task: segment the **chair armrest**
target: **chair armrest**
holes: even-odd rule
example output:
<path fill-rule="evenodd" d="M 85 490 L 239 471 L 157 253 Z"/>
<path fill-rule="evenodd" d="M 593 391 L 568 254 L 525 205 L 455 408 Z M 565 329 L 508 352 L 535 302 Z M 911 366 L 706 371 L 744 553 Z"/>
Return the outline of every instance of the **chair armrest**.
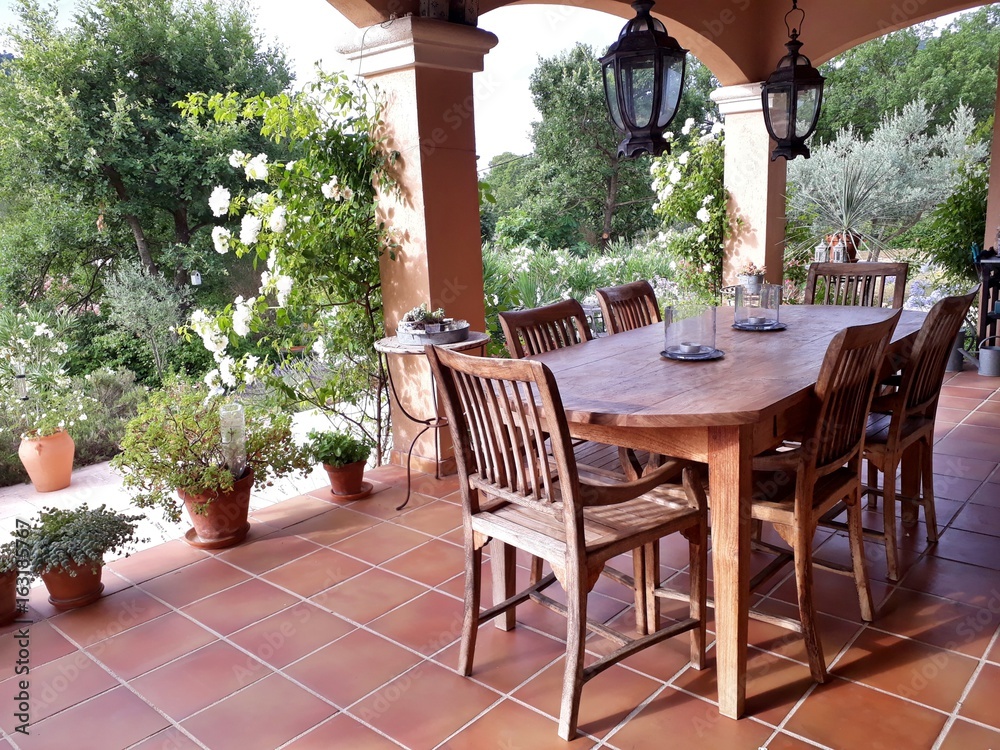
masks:
<path fill-rule="evenodd" d="M 651 473 L 631 482 L 616 482 L 609 477 L 607 481 L 600 477 L 591 476 L 586 479 L 580 478 L 581 495 L 584 507 L 591 507 L 618 504 L 632 500 L 677 477 L 689 462 L 674 460 L 666 463 Z"/>
<path fill-rule="evenodd" d="M 770 472 L 781 471 L 797 472 L 803 465 L 805 458 L 801 445 L 791 450 L 767 453 L 756 456 L 752 459 L 752 469 L 756 471 L 766 471 Z"/>

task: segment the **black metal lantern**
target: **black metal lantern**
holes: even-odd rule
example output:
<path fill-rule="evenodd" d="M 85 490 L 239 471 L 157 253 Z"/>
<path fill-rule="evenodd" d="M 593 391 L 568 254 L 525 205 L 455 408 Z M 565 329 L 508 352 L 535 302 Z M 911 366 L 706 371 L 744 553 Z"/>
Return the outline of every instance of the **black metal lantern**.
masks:
<path fill-rule="evenodd" d="M 797 7 L 797 0 L 793 0 L 793 7 L 784 17 L 789 39 L 785 45 L 789 53 L 780 60 L 777 67 L 764 84 L 762 94 L 765 123 L 768 132 L 777 145 L 771 156 L 772 161 L 780 157 L 792 159 L 796 156 L 810 157 L 810 152 L 805 142 L 815 131 L 821 110 L 824 78 L 805 55 L 798 53 L 803 44 L 797 40 L 805 17 L 805 12 Z M 801 14 L 797 26 L 789 26 L 789 16 L 796 12 Z"/>
<path fill-rule="evenodd" d="M 631 5 L 638 15 L 623 27 L 618 39 L 601 59 L 607 104 L 612 121 L 618 130 L 627 135 L 618 147 L 618 155 L 630 158 L 645 153 L 657 156 L 670 150 L 663 133 L 676 114 L 680 103 L 686 66 L 686 51 L 668 33 L 663 23 L 650 15 L 652 0 L 638 0 Z"/>

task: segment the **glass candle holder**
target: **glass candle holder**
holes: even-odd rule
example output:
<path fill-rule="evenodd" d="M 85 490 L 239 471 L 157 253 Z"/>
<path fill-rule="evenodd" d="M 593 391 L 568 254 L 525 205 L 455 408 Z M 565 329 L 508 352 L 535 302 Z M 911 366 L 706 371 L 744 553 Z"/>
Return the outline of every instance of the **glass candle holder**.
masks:
<path fill-rule="evenodd" d="M 758 293 L 751 293 L 744 287 L 740 286 L 735 289 L 736 298 L 734 316 L 734 321 L 738 327 L 765 329 L 777 326 L 780 321 L 780 308 L 782 289 L 780 285 L 762 284 Z"/>
<path fill-rule="evenodd" d="M 825 263 L 830 262 L 830 248 L 825 241 L 825 239 L 821 239 L 820 243 L 814 248 L 814 262 L 819 263 Z"/>
<path fill-rule="evenodd" d="M 663 314 L 664 326 L 664 353 L 684 358 L 708 357 L 716 353 L 716 307 L 709 305 L 692 303 L 666 307 Z"/>
<path fill-rule="evenodd" d="M 236 403 L 225 403 L 220 408 L 220 425 L 222 449 L 225 465 L 237 480 L 241 478 L 246 468 L 246 435 L 244 410 L 242 404 Z"/>

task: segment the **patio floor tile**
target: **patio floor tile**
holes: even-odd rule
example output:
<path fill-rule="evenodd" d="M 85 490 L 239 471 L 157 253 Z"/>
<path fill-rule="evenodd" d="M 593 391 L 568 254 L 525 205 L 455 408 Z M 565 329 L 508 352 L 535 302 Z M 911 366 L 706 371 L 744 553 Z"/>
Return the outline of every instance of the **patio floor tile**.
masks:
<path fill-rule="evenodd" d="M 225 635 L 235 632 L 299 601 L 294 597 L 261 580 L 253 579 L 185 607 L 182 611 L 213 630 Z"/>
<path fill-rule="evenodd" d="M 385 563 L 381 567 L 430 586 L 435 586 L 453 577 L 456 570 L 462 570 L 464 565 L 464 550 L 454 545 L 434 539 L 410 551 Z"/>
<path fill-rule="evenodd" d="M 352 505 L 352 509 L 342 508 L 336 508 L 310 518 L 285 529 L 283 533 L 294 534 L 300 536 L 314 543 L 327 546 L 332 545 L 357 533 L 375 524 L 377 520 L 367 515 L 355 511 Z"/>
<path fill-rule="evenodd" d="M 58 615 L 50 619 L 51 624 L 75 641 L 85 647 L 118 634 L 162 615 L 169 611 L 167 606 L 157 601 L 138 588 L 132 587 L 112 595 L 103 597 L 93 604 Z"/>
<path fill-rule="evenodd" d="M 212 750 L 273 750 L 315 726 L 335 713 L 336 709 L 279 675 L 274 673 L 186 720 L 181 725 Z"/>
<path fill-rule="evenodd" d="M 319 549 L 319 545 L 294 535 L 285 530 L 275 532 L 263 537 L 219 553 L 219 558 L 252 574 L 260 574 Z"/>
<path fill-rule="evenodd" d="M 208 554 L 180 540 L 174 540 L 152 548 L 140 551 L 106 564 L 108 568 L 133 583 L 140 583 L 144 581 L 178 569 L 185 565 L 209 558 Z"/>
<path fill-rule="evenodd" d="M 910 590 L 931 594 L 978 607 L 1000 609 L 1000 581 L 995 571 L 985 568 L 939 557 L 928 555 L 921 559 L 901 582 L 901 586 Z"/>
<path fill-rule="evenodd" d="M 398 608 L 369 623 L 369 627 L 394 641 L 426 655 L 435 653 L 461 638 L 464 604 L 460 601 L 435 591 L 428 592 L 409 601 Z"/>
<path fill-rule="evenodd" d="M 1000 729 L 1000 712 L 996 709 L 1000 703 L 1000 666 L 987 663 L 983 667 L 976 679 L 960 710 L 960 714 L 964 717 Z"/>
<path fill-rule="evenodd" d="M 307 597 L 329 588 L 369 569 L 369 565 L 328 548 L 321 548 L 316 551 L 263 574 L 263 579 L 289 590 L 303 597 Z"/>
<path fill-rule="evenodd" d="M 970 723 L 959 718 L 954 723 L 949 729 L 943 741 L 937 750 L 985 750 L 1000 747 L 1000 732 Z"/>
<path fill-rule="evenodd" d="M 338 550 L 366 561 L 374 565 L 380 564 L 429 541 L 429 537 L 425 534 L 401 527 L 391 523 L 380 523 L 336 544 Z"/>
<path fill-rule="evenodd" d="M 461 506 L 445 500 L 441 500 L 395 518 L 392 522 L 435 536 L 439 536 L 461 526 L 462 522 L 462 515 Z"/>
<path fill-rule="evenodd" d="M 174 607 L 182 607 L 204 597 L 247 580 L 248 574 L 211 557 L 193 563 L 180 569 L 149 580 L 141 584 L 142 590 Z"/>
<path fill-rule="evenodd" d="M 453 736 L 442 746 L 448 750 L 482 750 L 486 748 L 530 748 L 534 750 L 585 750 L 596 745 L 593 740 L 582 735 L 570 742 L 563 741 L 557 734 L 558 722 L 511 700 L 505 700 L 498 705 Z"/>
<path fill-rule="evenodd" d="M 958 651 L 964 654 L 978 658 L 982 656 L 997 626 L 995 618 L 989 611 L 922 593 L 899 589 L 884 603 L 873 626 L 877 629 L 917 640 L 927 644 Z M 987 626 L 979 625 L 977 619 L 985 611 Z"/>
<path fill-rule="evenodd" d="M 90 654 L 122 679 L 128 680 L 216 640 L 216 635 L 174 611 L 95 644 L 87 649 Z"/>
<path fill-rule="evenodd" d="M 370 750 L 398 750 L 398 745 L 375 732 L 342 712 L 285 746 L 282 750 L 329 750 L 337 747 Z"/>
<path fill-rule="evenodd" d="M 263 661 L 277 668 L 286 666 L 353 630 L 354 626 L 344 620 L 309 603 L 300 603 L 279 612 L 229 636 L 228 640 L 248 651 Z"/>
<path fill-rule="evenodd" d="M 516 627 L 509 631 L 502 631 L 492 626 L 480 629 L 477 639 L 471 678 L 503 693 L 509 693 L 565 653 L 565 643 L 537 633 L 524 627 Z M 460 643 L 456 643 L 435 657 L 435 661 L 450 669 L 457 669 Z"/>
<path fill-rule="evenodd" d="M 0 679 L 4 680 L 14 676 L 18 665 L 19 653 L 23 648 L 27 649 L 31 667 L 38 667 L 60 657 L 77 652 L 77 647 L 55 629 L 48 620 L 29 624 L 12 624 L 10 631 L 0 636 Z M 22 635 L 26 631 L 27 643 Z"/>
<path fill-rule="evenodd" d="M 359 623 L 366 623 L 426 591 L 425 587 L 386 571 L 376 568 L 365 572 L 347 581 L 311 597 L 311 601 L 322 607 Z"/>

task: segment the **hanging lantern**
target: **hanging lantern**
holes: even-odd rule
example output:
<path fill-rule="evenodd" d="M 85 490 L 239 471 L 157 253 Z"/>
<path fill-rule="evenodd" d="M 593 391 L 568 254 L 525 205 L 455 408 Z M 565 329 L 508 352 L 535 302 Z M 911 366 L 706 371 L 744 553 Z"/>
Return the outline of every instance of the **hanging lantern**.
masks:
<path fill-rule="evenodd" d="M 798 53 L 803 44 L 798 39 L 806 12 L 797 7 L 797 0 L 793 0 L 793 7 L 785 16 L 785 24 L 789 39 L 785 46 L 788 51 L 763 86 L 762 95 L 765 123 L 768 133 L 777 145 L 771 156 L 772 161 L 780 157 L 791 160 L 797 156 L 809 157 L 810 152 L 805 142 L 815 131 L 821 110 L 824 78 L 805 56 Z M 796 12 L 800 14 L 797 26 L 789 24 L 789 17 Z"/>
<path fill-rule="evenodd" d="M 631 5 L 637 15 L 623 27 L 618 39 L 601 59 L 607 104 L 612 122 L 626 136 L 618 146 L 618 155 L 629 158 L 645 153 L 656 156 L 669 151 L 669 146 L 663 136 L 665 130 L 676 115 L 681 97 L 686 66 L 686 51 L 668 33 L 663 23 L 650 15 L 652 0 L 638 0 Z"/>

